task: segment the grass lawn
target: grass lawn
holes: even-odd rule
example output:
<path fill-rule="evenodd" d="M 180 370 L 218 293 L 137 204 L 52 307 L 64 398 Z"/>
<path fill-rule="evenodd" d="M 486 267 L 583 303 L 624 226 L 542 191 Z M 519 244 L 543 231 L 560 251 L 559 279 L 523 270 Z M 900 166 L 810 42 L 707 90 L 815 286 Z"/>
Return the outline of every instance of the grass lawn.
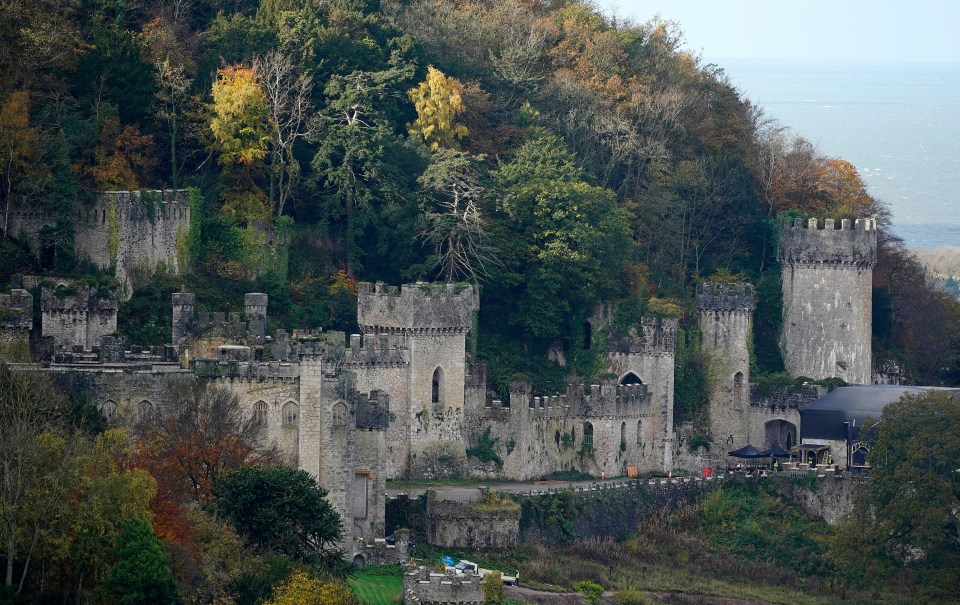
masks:
<path fill-rule="evenodd" d="M 349 585 L 361 603 L 368 605 L 396 605 L 401 599 L 403 579 L 401 575 L 380 575 L 366 574 L 362 571 L 347 581 Z"/>

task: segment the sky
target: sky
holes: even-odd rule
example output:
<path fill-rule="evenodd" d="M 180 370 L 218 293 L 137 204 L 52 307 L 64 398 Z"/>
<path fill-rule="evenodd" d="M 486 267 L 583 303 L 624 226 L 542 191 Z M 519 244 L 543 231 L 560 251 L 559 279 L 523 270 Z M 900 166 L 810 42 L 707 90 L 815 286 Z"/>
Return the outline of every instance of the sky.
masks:
<path fill-rule="evenodd" d="M 734 58 L 759 59 L 886 61 L 945 62 L 960 63 L 960 4 L 959 0 L 597 0 L 600 7 L 619 16 L 645 22 L 658 13 L 663 19 L 679 22 L 688 49 L 699 53 L 707 61 Z"/>

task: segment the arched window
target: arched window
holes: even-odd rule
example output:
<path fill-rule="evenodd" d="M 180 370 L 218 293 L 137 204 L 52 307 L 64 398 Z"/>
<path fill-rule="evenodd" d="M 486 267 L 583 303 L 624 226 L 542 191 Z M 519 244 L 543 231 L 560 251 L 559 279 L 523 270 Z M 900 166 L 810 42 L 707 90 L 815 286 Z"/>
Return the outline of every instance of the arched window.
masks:
<path fill-rule="evenodd" d="M 108 400 L 101 405 L 101 413 L 106 421 L 111 424 L 115 422 L 117 418 L 118 408 L 117 404 L 113 400 Z"/>
<path fill-rule="evenodd" d="M 434 372 L 432 379 L 431 402 L 434 404 L 441 405 L 443 404 L 444 384 L 444 372 L 441 367 L 437 367 Z"/>
<path fill-rule="evenodd" d="M 637 446 L 642 446 L 642 436 L 643 432 L 642 425 L 642 421 L 637 421 L 637 427 L 636 442 Z"/>
<path fill-rule="evenodd" d="M 734 392 L 734 401 L 738 404 L 743 401 L 744 381 L 744 375 L 742 372 L 738 372 L 733 376 Z"/>
<path fill-rule="evenodd" d="M 592 325 L 589 321 L 584 323 L 583 328 L 583 349 L 588 350 L 592 347 Z"/>
<path fill-rule="evenodd" d="M 282 423 L 284 427 L 298 427 L 299 417 L 299 408 L 298 404 L 290 400 L 289 402 L 285 403 L 282 409 Z"/>
<path fill-rule="evenodd" d="M 619 384 L 624 385 L 643 384 L 642 380 L 633 372 L 629 372 L 619 380 Z"/>
<path fill-rule="evenodd" d="M 254 404 L 253 411 L 253 416 L 252 420 L 254 425 L 263 426 L 267 426 L 267 419 L 268 407 L 265 401 L 258 401 Z"/>
<path fill-rule="evenodd" d="M 584 422 L 583 427 L 583 445 L 586 447 L 593 447 L 593 427 L 592 423 L 588 422 Z"/>
<path fill-rule="evenodd" d="M 620 447 L 621 451 L 626 450 L 627 441 L 626 440 L 626 423 L 622 421 L 620 429 Z"/>
<path fill-rule="evenodd" d="M 555 442 L 558 448 L 560 447 L 561 439 L 561 435 L 559 431 L 555 431 Z"/>
<path fill-rule="evenodd" d="M 137 410 L 137 422 L 143 422 L 152 420 L 154 416 L 154 407 L 152 403 L 146 400 L 142 400 L 138 405 Z"/>
<path fill-rule="evenodd" d="M 332 426 L 336 428 L 345 427 L 347 426 L 348 409 L 344 403 L 340 402 L 334 404 L 332 411 Z"/>
<path fill-rule="evenodd" d="M 571 440 L 571 444 L 575 444 L 576 440 L 576 433 L 575 428 L 571 428 L 570 436 Z"/>

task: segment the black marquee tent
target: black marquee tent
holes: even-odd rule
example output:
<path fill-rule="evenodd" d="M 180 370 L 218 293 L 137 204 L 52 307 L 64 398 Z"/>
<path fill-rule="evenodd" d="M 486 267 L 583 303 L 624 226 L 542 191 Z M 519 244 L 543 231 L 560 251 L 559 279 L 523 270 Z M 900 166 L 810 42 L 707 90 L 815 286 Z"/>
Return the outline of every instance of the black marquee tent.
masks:
<path fill-rule="evenodd" d="M 728 452 L 728 455 L 740 458 L 761 458 L 766 457 L 769 455 L 758 450 L 752 445 L 749 444 L 741 448 Z"/>
<path fill-rule="evenodd" d="M 884 407 L 899 400 L 904 395 L 914 395 L 937 387 L 904 386 L 894 385 L 864 385 L 839 387 L 812 403 L 800 409 L 800 434 L 801 442 L 806 440 L 823 441 L 844 441 L 848 439 L 856 441 L 865 418 L 871 418 L 875 421 L 879 421 Z M 846 423 L 850 423 L 850 432 L 848 436 Z M 960 389 L 942 389 L 959 392 Z"/>

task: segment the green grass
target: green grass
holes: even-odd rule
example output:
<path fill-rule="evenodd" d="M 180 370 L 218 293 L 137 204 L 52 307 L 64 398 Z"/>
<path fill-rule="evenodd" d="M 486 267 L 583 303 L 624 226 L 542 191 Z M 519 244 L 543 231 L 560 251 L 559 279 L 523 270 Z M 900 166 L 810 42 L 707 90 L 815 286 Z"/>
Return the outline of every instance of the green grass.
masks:
<path fill-rule="evenodd" d="M 402 575 L 376 575 L 362 571 L 348 580 L 348 584 L 355 594 L 360 602 L 369 605 L 395 605 L 401 602 L 403 582 Z"/>

